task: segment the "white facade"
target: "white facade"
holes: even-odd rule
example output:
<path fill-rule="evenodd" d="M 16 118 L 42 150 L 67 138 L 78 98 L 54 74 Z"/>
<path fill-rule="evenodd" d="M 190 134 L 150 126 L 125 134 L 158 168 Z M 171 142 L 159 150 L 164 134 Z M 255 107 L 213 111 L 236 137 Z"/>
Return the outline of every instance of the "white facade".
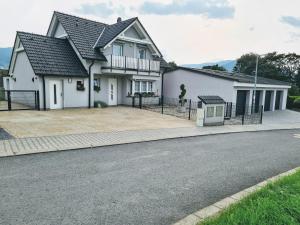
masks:
<path fill-rule="evenodd" d="M 189 70 L 179 69 L 169 72 L 164 75 L 164 91 L 163 96 L 170 98 L 178 98 L 180 91 L 180 85 L 183 84 L 185 85 L 187 91 L 186 96 L 187 99 L 191 99 L 194 101 L 199 101 L 198 96 L 212 95 L 216 95 L 222 97 L 226 102 L 230 102 L 233 104 L 237 104 L 237 96 L 240 91 L 245 91 L 246 95 L 245 103 L 245 107 L 252 107 L 252 100 L 254 89 L 254 84 L 237 82 L 233 80 L 205 74 Z M 257 84 L 257 92 L 260 93 L 259 99 L 256 99 L 257 104 L 264 106 L 265 110 L 269 111 L 280 110 L 285 110 L 288 90 L 291 86 L 282 85 Z M 271 93 L 270 101 L 266 101 L 265 97 L 267 92 Z M 279 97 L 276 103 L 276 95 L 280 96 Z"/>

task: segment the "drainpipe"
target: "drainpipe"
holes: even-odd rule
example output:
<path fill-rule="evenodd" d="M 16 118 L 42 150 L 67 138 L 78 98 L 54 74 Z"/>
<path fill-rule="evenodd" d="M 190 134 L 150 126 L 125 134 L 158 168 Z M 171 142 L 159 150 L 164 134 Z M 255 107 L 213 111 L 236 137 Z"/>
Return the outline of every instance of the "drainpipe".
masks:
<path fill-rule="evenodd" d="M 88 104 L 88 108 L 91 108 L 91 69 L 95 62 L 95 60 L 93 60 L 91 64 L 89 66 L 89 93 Z"/>
<path fill-rule="evenodd" d="M 45 82 L 45 77 L 43 74 L 42 78 L 43 86 L 43 107 L 45 111 L 46 109 L 46 97 Z"/>

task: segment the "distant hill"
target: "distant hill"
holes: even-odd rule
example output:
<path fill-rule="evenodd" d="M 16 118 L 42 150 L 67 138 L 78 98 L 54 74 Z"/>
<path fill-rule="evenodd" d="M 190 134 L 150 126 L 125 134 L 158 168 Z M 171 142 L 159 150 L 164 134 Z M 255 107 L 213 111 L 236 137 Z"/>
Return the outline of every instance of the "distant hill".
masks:
<path fill-rule="evenodd" d="M 217 64 L 220 66 L 223 66 L 228 72 L 232 72 L 233 69 L 236 64 L 236 60 L 221 60 L 223 61 L 210 62 L 198 64 L 185 64 L 181 66 L 183 66 L 193 68 L 200 68 L 200 69 L 204 66 L 211 66 Z"/>
<path fill-rule="evenodd" d="M 9 65 L 12 49 L 13 48 L 0 48 L 0 69 L 7 69 Z"/>

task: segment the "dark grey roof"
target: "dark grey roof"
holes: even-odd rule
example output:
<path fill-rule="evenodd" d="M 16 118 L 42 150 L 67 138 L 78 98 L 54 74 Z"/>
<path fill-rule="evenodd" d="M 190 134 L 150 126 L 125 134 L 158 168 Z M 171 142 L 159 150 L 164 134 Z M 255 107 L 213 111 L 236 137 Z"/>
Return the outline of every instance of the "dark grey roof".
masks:
<path fill-rule="evenodd" d="M 225 102 L 221 97 L 217 96 L 198 96 L 198 97 L 203 103 L 208 104 L 224 104 Z"/>
<path fill-rule="evenodd" d="M 50 37 L 34 34 L 22 32 L 17 32 L 21 42 L 28 57 L 34 71 L 36 75 L 53 75 L 72 76 L 76 77 L 80 76 L 88 76 L 87 72 L 80 61 L 67 39 L 62 39 Z"/>
<path fill-rule="evenodd" d="M 94 46 L 103 30 L 106 24 L 74 16 L 58 12 L 54 12 L 54 15 L 62 25 L 71 40 L 72 41 L 82 57 L 86 59 L 91 59 L 107 61 L 106 60 L 105 56 L 101 53 L 99 49 L 94 49 Z"/>
<path fill-rule="evenodd" d="M 103 47 L 116 37 L 123 31 L 138 18 L 135 17 L 124 21 L 118 22 L 114 24 L 105 26 L 103 33 L 102 33 L 97 42 L 95 46 L 96 47 Z"/>
<path fill-rule="evenodd" d="M 232 73 L 224 71 L 219 71 L 207 69 L 201 69 L 182 67 L 178 67 L 174 70 L 180 69 L 201 74 L 208 75 L 213 77 L 225 79 L 234 81 L 242 83 L 254 83 L 254 76 L 244 74 L 240 73 Z M 290 86 L 290 83 L 282 81 L 266 78 L 259 76 L 258 76 L 257 80 L 257 84 L 261 84 L 280 85 L 286 85 Z"/>

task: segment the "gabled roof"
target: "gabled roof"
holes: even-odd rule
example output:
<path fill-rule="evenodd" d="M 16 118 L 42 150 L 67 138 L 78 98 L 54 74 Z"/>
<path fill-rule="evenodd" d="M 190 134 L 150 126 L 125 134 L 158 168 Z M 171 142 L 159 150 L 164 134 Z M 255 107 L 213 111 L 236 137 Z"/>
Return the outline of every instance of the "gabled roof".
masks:
<path fill-rule="evenodd" d="M 97 42 L 95 45 L 96 48 L 99 47 L 101 48 L 104 47 L 111 41 L 115 38 L 130 25 L 137 19 L 136 17 L 123 21 L 121 21 L 111 25 L 108 25 L 105 27 L 103 32 L 97 41 Z"/>
<path fill-rule="evenodd" d="M 205 104 L 225 104 L 225 103 L 224 99 L 220 98 L 222 97 L 216 96 L 198 96 L 199 99 Z"/>
<path fill-rule="evenodd" d="M 207 69 L 201 69 L 182 67 L 177 67 L 175 70 L 181 69 L 184 70 L 197 73 L 206 75 L 214 77 L 238 82 L 243 83 L 249 83 L 253 84 L 255 79 L 254 76 L 241 73 L 232 73 L 224 71 L 219 71 Z M 259 76 L 257 78 L 257 84 L 279 85 L 290 86 L 290 83 L 273 79 L 266 78 Z"/>
<path fill-rule="evenodd" d="M 82 18 L 62 13 L 54 11 L 54 14 L 65 30 L 79 52 L 82 58 L 88 59 L 92 59 L 106 61 L 105 56 L 101 53 L 99 49 L 94 49 L 94 46 L 103 30 L 107 25 L 107 24 L 102 23 Z"/>
<path fill-rule="evenodd" d="M 88 76 L 87 72 L 74 51 L 68 40 L 56 38 L 34 34 L 22 32 L 17 32 L 17 36 L 19 37 L 22 44 L 31 64 L 34 71 L 36 75 L 57 75 L 77 77 L 84 77 Z"/>

